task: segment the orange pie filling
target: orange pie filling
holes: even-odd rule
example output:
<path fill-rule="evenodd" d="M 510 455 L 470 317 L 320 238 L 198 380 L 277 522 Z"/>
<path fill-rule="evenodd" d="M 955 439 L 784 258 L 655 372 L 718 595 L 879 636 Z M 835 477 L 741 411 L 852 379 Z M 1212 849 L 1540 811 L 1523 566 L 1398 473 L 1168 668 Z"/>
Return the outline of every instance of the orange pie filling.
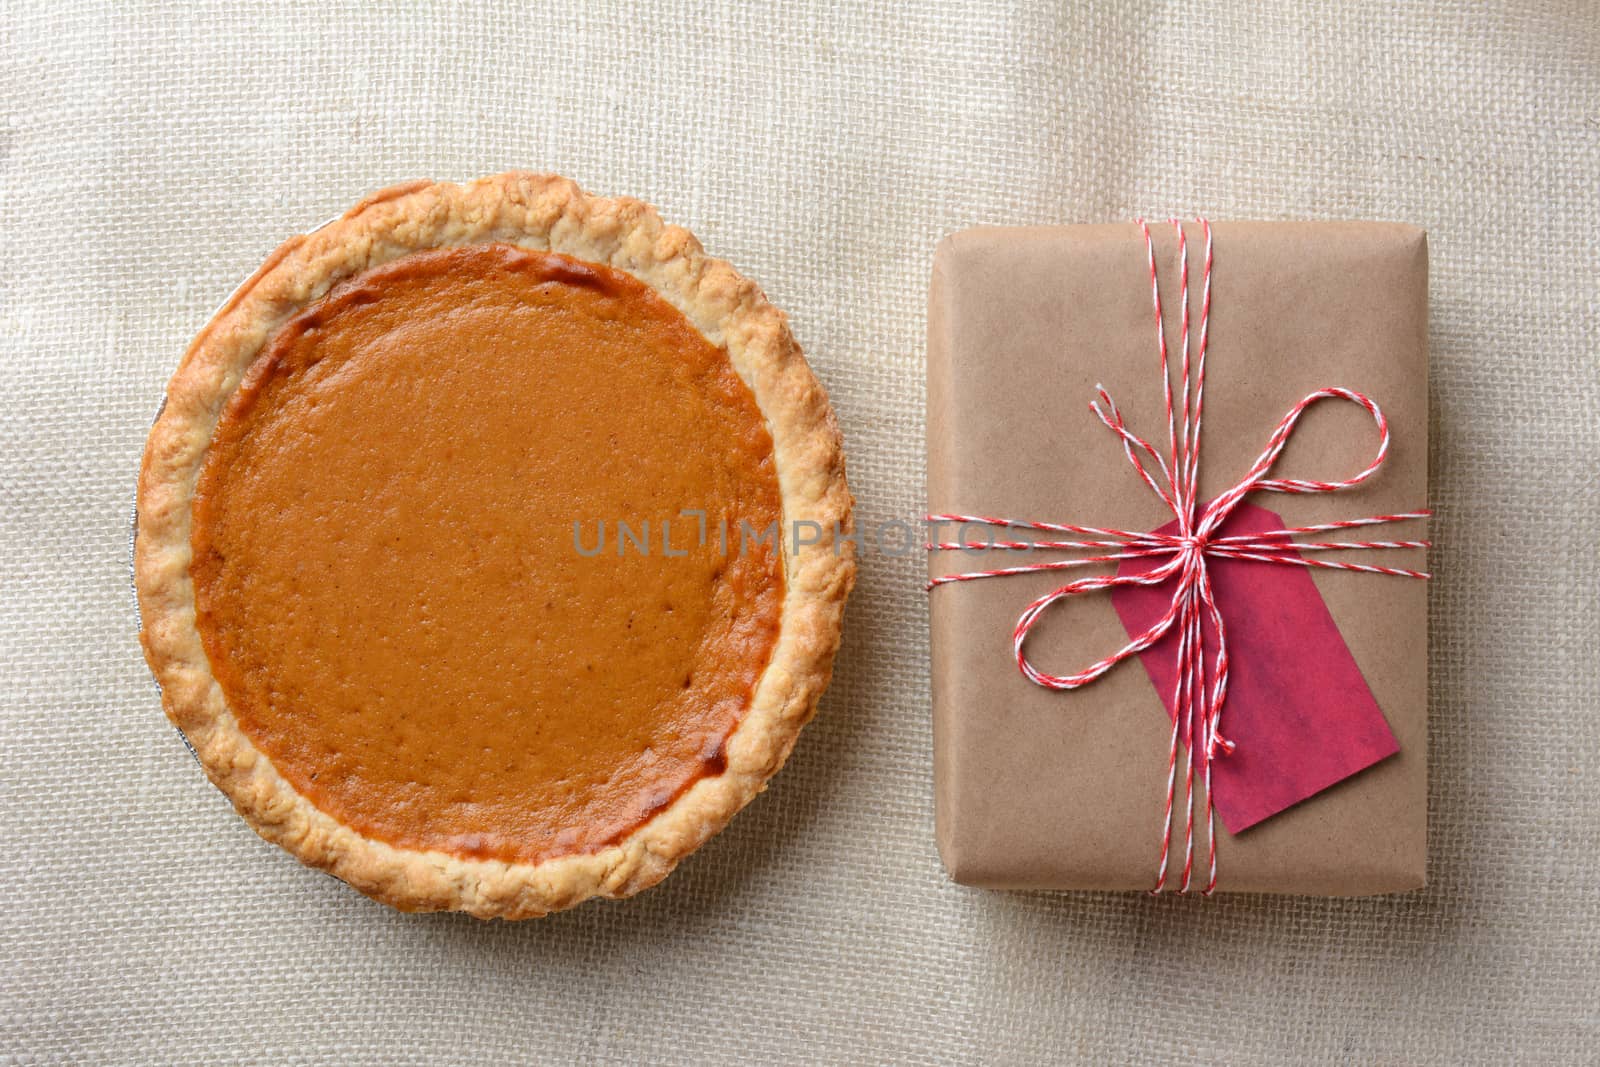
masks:
<path fill-rule="evenodd" d="M 774 651 L 784 590 L 780 545 L 717 531 L 767 531 L 781 519 L 772 439 L 751 392 L 719 350 L 651 288 L 617 269 L 505 244 L 417 252 L 342 283 L 276 332 L 223 412 L 195 491 L 192 547 L 197 623 L 214 673 L 241 728 L 290 783 L 320 809 L 367 836 L 399 846 L 525 863 L 598 849 L 621 840 L 703 777 L 723 771 L 725 747 Z"/>

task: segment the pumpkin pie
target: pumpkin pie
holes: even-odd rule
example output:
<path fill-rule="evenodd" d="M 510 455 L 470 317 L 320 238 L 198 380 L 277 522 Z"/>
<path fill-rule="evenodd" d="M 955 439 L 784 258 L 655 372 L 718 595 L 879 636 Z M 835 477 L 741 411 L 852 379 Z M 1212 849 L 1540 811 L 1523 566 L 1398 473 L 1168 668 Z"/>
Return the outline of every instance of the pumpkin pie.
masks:
<path fill-rule="evenodd" d="M 422 182 L 379 192 L 330 224 L 282 245 L 197 336 L 178 368 L 145 452 L 138 493 L 135 570 L 144 648 L 170 716 L 249 825 L 299 858 L 396 907 L 517 918 L 546 914 L 594 896 L 626 897 L 659 881 L 757 794 L 782 764 L 827 684 L 856 564 L 841 439 L 828 401 L 779 312 L 757 286 L 637 200 L 591 196 L 561 177 L 515 172 L 462 185 Z"/>

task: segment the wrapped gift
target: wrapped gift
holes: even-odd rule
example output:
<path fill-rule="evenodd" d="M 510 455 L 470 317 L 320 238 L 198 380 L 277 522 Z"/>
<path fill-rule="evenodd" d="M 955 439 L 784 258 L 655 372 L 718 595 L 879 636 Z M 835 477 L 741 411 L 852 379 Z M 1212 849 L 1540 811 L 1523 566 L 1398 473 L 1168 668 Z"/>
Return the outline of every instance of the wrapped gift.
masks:
<path fill-rule="evenodd" d="M 1428 460 L 1426 235 L 1411 226 L 1371 223 L 1194 223 L 972 229 L 944 239 L 934 256 L 928 348 L 928 497 L 937 834 L 942 859 L 957 882 L 993 888 L 1210 890 L 1356 895 L 1422 886 L 1426 852 L 1427 587 L 1424 581 Z"/>

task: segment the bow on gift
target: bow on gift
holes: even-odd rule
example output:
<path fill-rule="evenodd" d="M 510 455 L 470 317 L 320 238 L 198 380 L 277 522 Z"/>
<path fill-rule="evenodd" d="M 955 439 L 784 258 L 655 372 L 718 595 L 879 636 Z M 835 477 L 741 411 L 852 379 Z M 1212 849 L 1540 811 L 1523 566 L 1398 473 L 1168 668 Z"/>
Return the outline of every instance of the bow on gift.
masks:
<path fill-rule="evenodd" d="M 928 582 L 929 590 L 945 584 L 1153 557 L 1165 560 L 1147 572 L 1088 577 L 1065 584 L 1032 602 L 1022 611 L 1013 634 L 1013 649 L 1020 672 L 1038 685 L 1057 690 L 1079 689 L 1176 630 L 1177 665 L 1163 829 L 1154 894 L 1165 889 L 1172 838 L 1180 739 L 1187 748 L 1184 861 L 1178 893 L 1189 892 L 1194 859 L 1196 763 L 1202 779 L 1209 873 L 1202 893 L 1210 895 L 1218 882 L 1210 769 L 1214 758 L 1233 752 L 1235 745 L 1219 730 L 1228 689 L 1229 663 L 1225 622 L 1214 597 L 1207 559 L 1232 559 L 1427 579 L 1422 571 L 1307 558 L 1299 553 L 1354 549 L 1410 549 L 1430 547 L 1427 541 L 1293 542 L 1292 536 L 1365 527 L 1427 517 L 1425 510 L 1229 536 L 1218 533 L 1243 498 L 1256 491 L 1302 494 L 1332 492 L 1357 486 L 1372 477 L 1384 463 L 1390 445 L 1389 427 L 1378 405 L 1361 393 L 1341 388 L 1320 388 L 1297 403 L 1279 423 L 1261 454 L 1240 481 L 1202 507 L 1197 494 L 1213 259 L 1210 222 L 1198 218 L 1205 241 L 1200 317 L 1195 359 L 1191 369 L 1188 251 L 1183 225 L 1171 219 L 1177 234 L 1181 319 L 1180 407 L 1175 408 L 1153 240 L 1145 220 L 1138 221 L 1146 246 L 1168 431 L 1167 457 L 1129 430 L 1119 409 L 1102 386 L 1089 408 L 1120 439 L 1130 465 L 1175 516 L 1174 533 L 1145 532 L 957 514 L 928 515 L 929 522 L 1019 529 L 1091 539 L 929 543 L 931 551 L 1002 548 L 1024 550 L 1066 549 L 1117 550 L 1080 558 L 944 575 Z M 1037 668 L 1026 655 L 1026 637 L 1047 608 L 1069 597 L 1127 585 L 1156 586 L 1171 582 L 1171 603 L 1156 623 L 1111 655 L 1074 674 L 1055 675 Z M 1267 477 L 1302 413 L 1317 401 L 1335 398 L 1358 404 L 1372 416 L 1381 438 L 1370 466 L 1347 480 L 1332 482 Z M 1215 648 L 1208 671 L 1204 621 L 1216 631 Z"/>

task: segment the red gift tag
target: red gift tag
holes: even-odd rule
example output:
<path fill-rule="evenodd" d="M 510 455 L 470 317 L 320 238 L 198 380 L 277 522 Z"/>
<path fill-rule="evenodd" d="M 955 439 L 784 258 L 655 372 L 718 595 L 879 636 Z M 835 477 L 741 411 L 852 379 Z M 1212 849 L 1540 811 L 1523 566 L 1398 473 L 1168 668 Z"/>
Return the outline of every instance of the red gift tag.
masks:
<path fill-rule="evenodd" d="M 1299 566 L 1212 557 L 1207 559 L 1215 600 L 1227 628 L 1230 668 L 1220 732 L 1236 744 L 1235 752 L 1213 758 L 1212 775 L 1216 811 L 1229 832 L 1236 834 L 1397 753 L 1397 742 L 1308 571 Z M 1126 586 L 1114 588 L 1111 600 L 1131 638 L 1145 632 L 1161 618 L 1171 602 L 1172 588 L 1169 582 L 1158 587 Z M 1171 718 L 1176 716 L 1177 629 L 1139 655 Z M 1274 512 L 1240 503 L 1219 531 L 1220 536 L 1268 532 L 1286 525 Z M 1134 574 L 1155 569 L 1161 558 L 1123 560 L 1117 573 Z M 1216 632 L 1208 617 L 1204 619 L 1207 678 L 1215 663 Z M 1162 534 L 1176 531 L 1175 522 L 1159 528 Z"/>

